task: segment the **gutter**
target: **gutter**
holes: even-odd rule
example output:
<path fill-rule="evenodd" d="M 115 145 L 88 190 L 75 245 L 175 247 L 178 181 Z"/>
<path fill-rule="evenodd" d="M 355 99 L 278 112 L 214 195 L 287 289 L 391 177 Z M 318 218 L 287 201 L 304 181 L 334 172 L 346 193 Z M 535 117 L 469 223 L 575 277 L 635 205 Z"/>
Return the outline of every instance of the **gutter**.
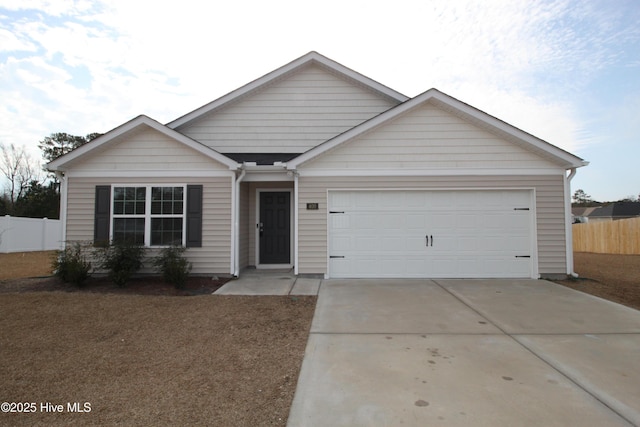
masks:
<path fill-rule="evenodd" d="M 240 217 L 240 185 L 246 174 L 246 170 L 243 164 L 241 168 L 241 174 L 236 178 L 234 188 L 235 197 L 234 198 L 234 219 L 233 228 L 234 250 L 233 259 L 234 266 L 233 277 L 238 279 L 239 275 L 239 258 L 240 254 L 239 243 L 239 235 L 240 231 L 239 227 Z"/>

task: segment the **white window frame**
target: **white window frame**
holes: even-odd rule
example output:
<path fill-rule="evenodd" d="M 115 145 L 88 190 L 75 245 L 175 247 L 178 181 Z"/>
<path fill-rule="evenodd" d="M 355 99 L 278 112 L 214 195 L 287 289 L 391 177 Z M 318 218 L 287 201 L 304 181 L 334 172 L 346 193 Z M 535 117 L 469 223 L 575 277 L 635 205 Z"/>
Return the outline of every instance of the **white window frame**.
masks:
<path fill-rule="evenodd" d="M 186 247 L 186 229 L 187 217 L 186 212 L 187 204 L 187 184 L 173 184 L 169 183 L 153 184 L 128 184 L 112 184 L 111 189 L 109 235 L 110 241 L 113 241 L 114 223 L 114 219 L 121 218 L 144 218 L 145 222 L 144 229 L 144 246 L 152 248 L 160 248 L 169 247 L 166 245 L 151 245 L 151 223 L 153 218 L 182 218 L 182 240 L 181 245 Z M 158 187 L 181 187 L 183 190 L 183 205 L 182 214 L 151 214 L 151 204 L 152 188 Z M 116 187 L 120 188 L 133 187 L 145 187 L 145 215 L 123 214 L 114 214 L 115 190 Z"/>

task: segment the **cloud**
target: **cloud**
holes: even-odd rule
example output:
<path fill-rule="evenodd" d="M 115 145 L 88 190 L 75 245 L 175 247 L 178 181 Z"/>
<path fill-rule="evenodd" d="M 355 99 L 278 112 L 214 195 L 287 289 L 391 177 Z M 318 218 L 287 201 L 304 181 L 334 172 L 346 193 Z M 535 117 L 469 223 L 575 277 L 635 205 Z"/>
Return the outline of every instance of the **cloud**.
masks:
<path fill-rule="evenodd" d="M 30 41 L 15 34 L 8 30 L 0 28 L 0 52 L 25 51 L 30 51 L 32 52 L 36 50 L 36 46 Z"/>
<path fill-rule="evenodd" d="M 0 0 L 0 8 L 12 11 L 21 11 L 30 10 L 41 11 L 51 16 L 59 17 L 65 15 L 73 14 L 89 10 L 92 6 L 92 2 L 89 0 L 22 0 L 18 1 L 12 0 Z"/>

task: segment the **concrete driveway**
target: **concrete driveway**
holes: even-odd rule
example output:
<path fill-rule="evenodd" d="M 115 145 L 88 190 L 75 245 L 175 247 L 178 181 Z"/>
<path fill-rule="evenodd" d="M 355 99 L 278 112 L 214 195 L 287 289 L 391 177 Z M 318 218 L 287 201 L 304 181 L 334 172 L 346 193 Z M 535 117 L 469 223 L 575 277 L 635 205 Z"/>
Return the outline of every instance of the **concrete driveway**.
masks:
<path fill-rule="evenodd" d="M 323 280 L 289 422 L 289 426 L 568 426 L 619 426 L 640 425 L 640 312 L 545 281 L 533 280 Z"/>

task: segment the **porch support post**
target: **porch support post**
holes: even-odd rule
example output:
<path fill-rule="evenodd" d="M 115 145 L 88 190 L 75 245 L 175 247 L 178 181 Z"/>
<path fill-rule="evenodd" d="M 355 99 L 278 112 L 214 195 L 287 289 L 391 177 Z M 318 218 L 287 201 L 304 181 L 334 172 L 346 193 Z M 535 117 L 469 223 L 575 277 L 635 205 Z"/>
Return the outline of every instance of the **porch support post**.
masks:
<path fill-rule="evenodd" d="M 232 230 L 232 258 L 231 262 L 232 266 L 232 273 L 234 277 L 239 277 L 239 272 L 240 268 L 239 264 L 240 254 L 239 241 L 240 227 L 240 185 L 246 174 L 246 170 L 243 167 L 239 176 L 235 180 L 232 191 L 232 219 L 233 223 Z"/>

